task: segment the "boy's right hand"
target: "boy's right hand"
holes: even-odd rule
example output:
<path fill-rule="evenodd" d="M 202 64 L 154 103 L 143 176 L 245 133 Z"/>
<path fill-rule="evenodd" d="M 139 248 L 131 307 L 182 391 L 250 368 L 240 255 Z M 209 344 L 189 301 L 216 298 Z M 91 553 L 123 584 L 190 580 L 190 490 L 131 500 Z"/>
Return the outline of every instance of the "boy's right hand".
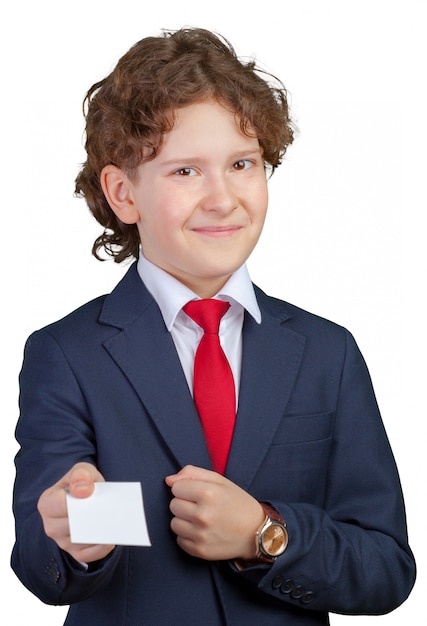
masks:
<path fill-rule="evenodd" d="M 88 498 L 93 492 L 95 482 L 106 482 L 95 466 L 84 462 L 76 464 L 65 476 L 54 485 L 43 492 L 38 501 L 37 507 L 42 519 L 46 535 L 55 541 L 60 548 L 69 554 L 76 560 L 83 563 L 90 563 L 102 559 L 114 549 L 115 545 L 98 545 L 76 544 L 71 543 L 66 498 L 66 490 L 76 498 Z"/>

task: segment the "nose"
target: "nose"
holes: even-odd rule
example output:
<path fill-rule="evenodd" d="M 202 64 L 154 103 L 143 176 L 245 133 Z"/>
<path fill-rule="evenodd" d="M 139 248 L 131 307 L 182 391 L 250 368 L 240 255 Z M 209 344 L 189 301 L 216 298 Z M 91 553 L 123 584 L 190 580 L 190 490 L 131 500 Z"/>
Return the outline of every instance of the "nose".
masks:
<path fill-rule="evenodd" d="M 237 195 L 233 186 L 233 182 L 229 178 L 226 173 L 222 173 L 206 177 L 201 204 L 204 211 L 216 212 L 224 215 L 232 211 L 237 207 L 238 203 Z"/>

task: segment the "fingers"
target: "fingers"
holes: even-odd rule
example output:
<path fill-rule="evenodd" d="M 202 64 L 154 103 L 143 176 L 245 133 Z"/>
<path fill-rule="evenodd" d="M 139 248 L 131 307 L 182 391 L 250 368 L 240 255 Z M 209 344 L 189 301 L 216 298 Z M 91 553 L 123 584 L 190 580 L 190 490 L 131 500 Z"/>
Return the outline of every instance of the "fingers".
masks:
<path fill-rule="evenodd" d="M 93 492 L 95 482 L 104 482 L 104 478 L 94 466 L 88 463 L 78 463 L 54 485 L 43 492 L 39 499 L 37 507 L 42 519 L 46 535 L 55 541 L 59 547 L 67 552 L 77 560 L 86 563 L 101 559 L 113 550 L 114 546 L 98 545 L 80 545 L 71 543 L 66 498 L 66 491 L 70 492 L 74 497 L 81 498 L 89 497 Z"/>
<path fill-rule="evenodd" d="M 43 492 L 38 501 L 38 509 L 43 521 L 46 534 L 53 538 L 61 537 L 67 534 L 68 530 L 68 517 L 66 501 L 66 489 L 76 497 L 88 497 L 93 491 L 93 485 L 96 480 L 103 480 L 102 476 L 94 466 L 88 463 L 78 463 L 54 485 Z"/>
<path fill-rule="evenodd" d="M 223 476 L 213 471 L 191 465 L 188 465 L 184 467 L 176 474 L 168 476 L 165 479 L 166 484 L 171 487 L 178 481 L 185 478 L 187 479 L 204 481 L 207 482 L 221 482 L 222 479 L 225 480 Z"/>
<path fill-rule="evenodd" d="M 209 470 L 192 466 L 186 466 L 179 472 L 164 479 L 170 488 L 173 496 L 170 503 L 170 509 L 172 513 L 171 528 L 177 536 L 177 542 L 180 547 L 191 555 L 210 560 L 236 558 L 249 558 L 254 556 L 255 532 L 265 517 L 264 511 L 258 501 L 227 478 Z"/>

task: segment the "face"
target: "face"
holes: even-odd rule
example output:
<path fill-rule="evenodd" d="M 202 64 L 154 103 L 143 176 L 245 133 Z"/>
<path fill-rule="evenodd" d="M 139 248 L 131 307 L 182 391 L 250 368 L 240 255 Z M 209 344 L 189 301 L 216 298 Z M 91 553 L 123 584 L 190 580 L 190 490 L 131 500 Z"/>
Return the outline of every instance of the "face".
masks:
<path fill-rule="evenodd" d="M 138 214 L 137 224 L 144 254 L 150 261 L 181 281 L 201 297 L 211 297 L 223 286 L 231 274 L 246 261 L 257 242 L 262 230 L 267 208 L 267 185 L 262 152 L 257 138 L 249 137 L 242 133 L 234 115 L 216 102 L 208 101 L 187 106 L 177 111 L 176 122 L 172 130 L 166 134 L 156 158 L 139 166 L 135 182 L 128 181 L 131 197 Z"/>

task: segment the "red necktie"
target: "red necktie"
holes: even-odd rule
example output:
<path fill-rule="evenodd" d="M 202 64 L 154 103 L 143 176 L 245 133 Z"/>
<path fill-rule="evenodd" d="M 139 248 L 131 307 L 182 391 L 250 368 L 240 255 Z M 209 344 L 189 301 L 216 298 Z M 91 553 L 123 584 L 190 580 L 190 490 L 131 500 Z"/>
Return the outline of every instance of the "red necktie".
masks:
<path fill-rule="evenodd" d="M 203 335 L 196 352 L 194 364 L 194 399 L 202 424 L 208 449 L 214 469 L 219 473 L 224 473 L 231 444 L 235 421 L 236 407 L 235 387 L 231 367 L 220 344 L 218 333 L 221 319 L 231 305 L 221 300 L 206 299 L 188 302 L 183 308 L 184 312 L 192 318 L 204 331 Z"/>

